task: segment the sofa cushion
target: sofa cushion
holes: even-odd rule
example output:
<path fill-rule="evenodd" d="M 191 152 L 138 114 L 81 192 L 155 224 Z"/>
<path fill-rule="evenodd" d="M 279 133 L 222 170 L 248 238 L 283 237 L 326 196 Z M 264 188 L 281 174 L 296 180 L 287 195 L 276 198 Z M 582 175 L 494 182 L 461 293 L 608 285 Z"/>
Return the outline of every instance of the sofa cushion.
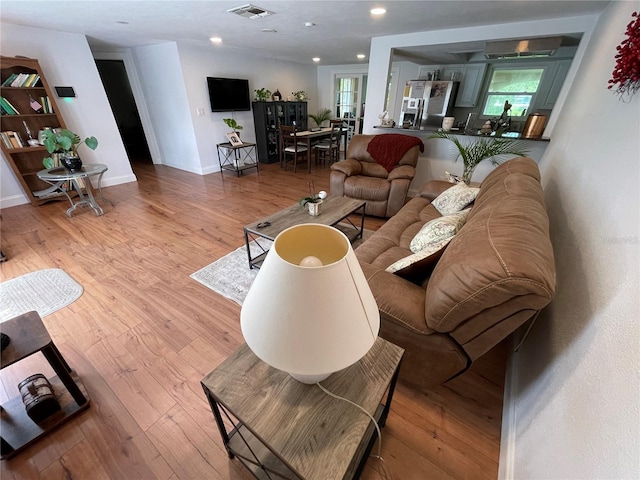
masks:
<path fill-rule="evenodd" d="M 460 230 L 464 224 L 469 213 L 470 209 L 465 210 L 431 220 L 424 225 L 412 240 L 409 246 L 410 250 L 415 254 L 432 245 L 451 238 Z"/>
<path fill-rule="evenodd" d="M 460 211 L 474 201 L 478 194 L 480 189 L 475 187 L 471 187 L 463 183 L 461 184 L 457 184 L 447 189 L 435 198 L 432 203 L 435 208 L 443 215 L 448 215 Z"/>
<path fill-rule="evenodd" d="M 413 254 L 402 258 L 390 265 L 385 270 L 388 272 L 393 273 L 415 283 L 422 282 L 431 272 L 442 255 L 446 247 L 453 237 L 453 235 L 434 243 L 432 243 Z"/>

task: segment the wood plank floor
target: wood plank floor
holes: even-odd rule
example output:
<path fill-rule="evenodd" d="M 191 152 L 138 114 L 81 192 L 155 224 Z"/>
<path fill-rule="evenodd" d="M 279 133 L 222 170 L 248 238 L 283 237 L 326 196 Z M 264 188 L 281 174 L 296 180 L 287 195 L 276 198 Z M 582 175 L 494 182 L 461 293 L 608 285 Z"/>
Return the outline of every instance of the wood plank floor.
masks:
<path fill-rule="evenodd" d="M 72 219 L 65 215 L 68 204 L 59 201 L 38 207 L 23 205 L 2 210 L 1 247 L 9 260 L 1 265 L 1 281 L 39 269 L 56 267 L 64 269 L 85 288 L 82 296 L 71 305 L 44 318 L 44 323 L 64 356 L 83 381 L 93 402 L 88 410 L 10 460 L 1 462 L 1 479 L 249 479 L 237 460 L 228 460 L 199 381 L 243 342 L 239 326 L 240 307 L 189 278 L 190 274 L 243 244 L 242 226 L 294 203 L 308 193 L 307 183 L 313 179 L 316 191 L 329 188 L 329 168 L 317 166 L 311 174 L 281 170 L 277 164 L 261 166 L 259 176 L 252 169 L 239 178 L 229 172 L 200 176 L 163 166 L 133 165 L 139 182 L 105 188 L 104 193 L 116 206 L 104 205 L 106 215 L 97 218 L 90 209 L 77 211 Z M 497 478 L 505 359 L 505 349 L 503 345 L 486 355 L 468 372 L 445 385 L 420 393 L 399 384 L 387 424 L 383 431 L 382 454 L 394 480 L 471 478 L 492 479 Z M 17 395 L 17 383 L 34 372 L 52 374 L 43 358 L 36 356 L 3 370 L 0 395 L 2 401 Z M 362 478 L 377 479 L 377 460 L 370 459 Z M 383 224 L 383 220 L 367 217 L 364 227 L 374 230 Z"/>

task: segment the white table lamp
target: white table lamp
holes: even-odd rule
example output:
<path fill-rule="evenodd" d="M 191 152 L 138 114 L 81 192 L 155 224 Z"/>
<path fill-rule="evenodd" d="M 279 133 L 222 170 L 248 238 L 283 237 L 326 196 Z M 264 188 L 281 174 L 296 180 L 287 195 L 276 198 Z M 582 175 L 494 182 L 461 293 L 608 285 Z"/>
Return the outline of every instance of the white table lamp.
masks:
<path fill-rule="evenodd" d="M 316 383 L 328 377 L 332 373 L 350 366 L 366 354 L 377 338 L 380 322 L 377 304 L 346 235 L 333 227 L 317 224 L 303 224 L 286 229 L 277 236 L 243 304 L 241 312 L 241 329 L 247 344 L 256 355 L 266 363 L 289 374 L 303 383 Z"/>

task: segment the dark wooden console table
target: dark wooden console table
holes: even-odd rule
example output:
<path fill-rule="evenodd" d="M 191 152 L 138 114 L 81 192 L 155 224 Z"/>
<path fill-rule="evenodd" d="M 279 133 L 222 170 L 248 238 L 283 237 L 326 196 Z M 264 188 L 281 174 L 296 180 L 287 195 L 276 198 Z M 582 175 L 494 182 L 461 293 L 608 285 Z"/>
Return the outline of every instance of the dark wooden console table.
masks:
<path fill-rule="evenodd" d="M 89 406 L 89 398 L 83 385 L 62 356 L 50 337 L 38 313 L 33 311 L 0 323 L 0 331 L 10 337 L 10 343 L 2 353 L 0 359 L 0 367 L 3 369 L 37 352 L 41 351 L 57 375 L 49 379 L 62 409 L 40 423 L 36 423 L 27 415 L 25 407 L 19 395 L 1 406 L 0 418 L 1 432 L 1 458 L 4 459 L 12 456 Z"/>

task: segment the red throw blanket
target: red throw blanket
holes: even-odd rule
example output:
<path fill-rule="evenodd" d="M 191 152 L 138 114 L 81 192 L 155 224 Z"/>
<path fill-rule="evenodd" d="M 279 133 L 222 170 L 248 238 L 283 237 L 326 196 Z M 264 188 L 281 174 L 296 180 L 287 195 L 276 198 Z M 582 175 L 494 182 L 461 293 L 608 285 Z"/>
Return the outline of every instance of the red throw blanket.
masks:
<path fill-rule="evenodd" d="M 420 152 L 424 152 L 424 144 L 419 138 L 402 134 L 383 134 L 374 136 L 367 147 L 367 151 L 376 162 L 384 167 L 389 173 L 393 169 L 406 153 L 410 149 L 416 145 L 420 145 Z"/>

